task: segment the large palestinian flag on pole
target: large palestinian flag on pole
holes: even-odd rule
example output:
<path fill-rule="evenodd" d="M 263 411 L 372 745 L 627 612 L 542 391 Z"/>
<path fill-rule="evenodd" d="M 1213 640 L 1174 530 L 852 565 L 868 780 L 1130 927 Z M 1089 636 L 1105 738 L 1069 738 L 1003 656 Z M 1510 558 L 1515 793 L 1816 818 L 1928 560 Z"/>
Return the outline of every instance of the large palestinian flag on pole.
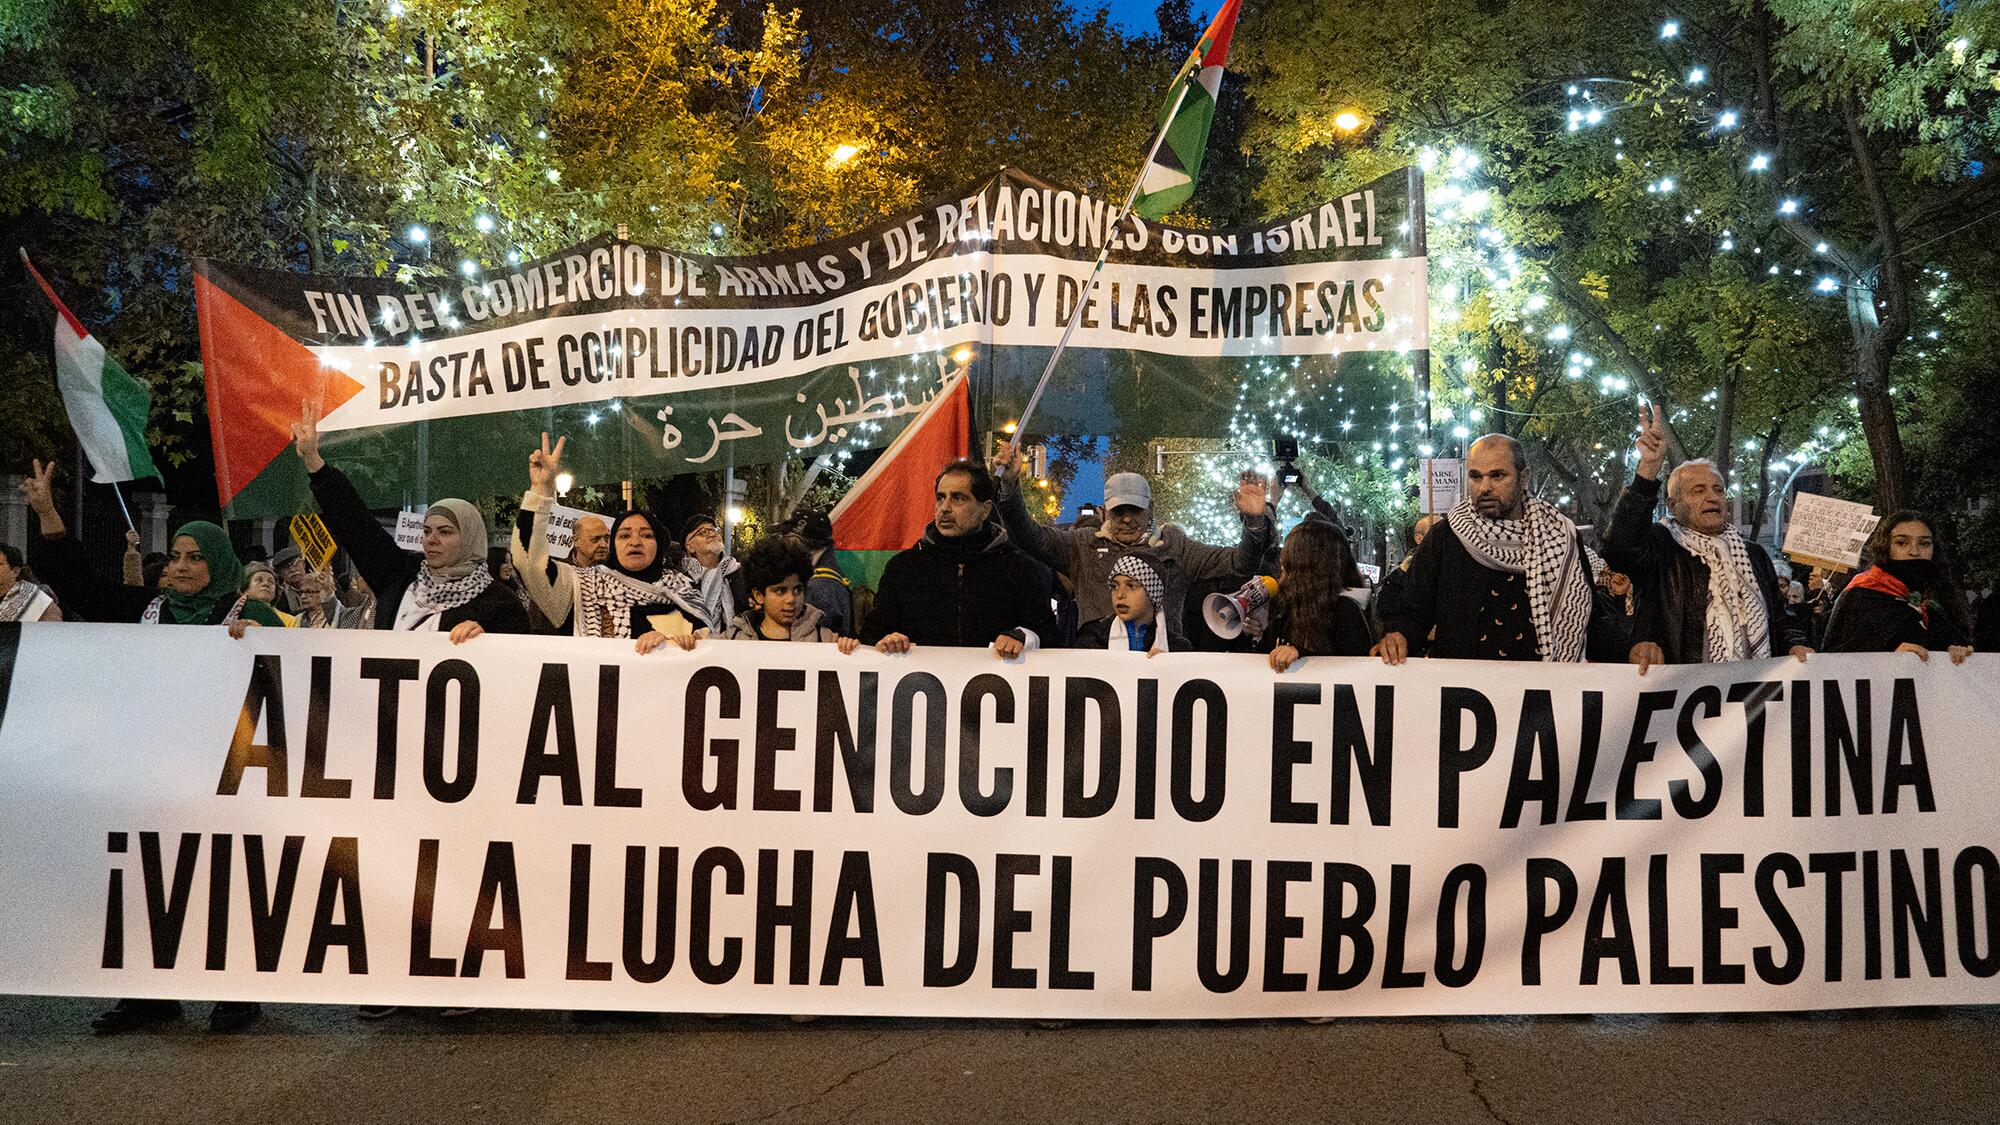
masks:
<path fill-rule="evenodd" d="M 972 429 L 997 432 L 1015 420 L 1061 335 L 1100 249 L 1108 255 L 1055 381 L 1031 422 L 1037 433 L 1224 438 L 1285 430 L 1305 440 L 1382 438 L 1385 459 L 1415 436 L 1408 388 L 1427 334 L 1423 223 L 1415 176 L 1397 172 L 1290 215 L 1233 230 L 1186 230 L 1118 214 L 1118 204 L 1007 169 L 870 228 L 800 249 L 745 257 L 710 257 L 603 237 L 483 275 L 417 279 L 315 276 L 200 260 L 195 290 L 220 499 L 232 517 L 285 517 L 312 506 L 303 469 L 287 444 L 304 400 L 319 404 L 323 451 L 377 508 L 519 492 L 526 455 L 544 431 L 568 437 L 566 460 L 582 486 L 826 457 L 835 461 L 889 444 L 947 388 L 941 369 L 967 367 Z"/>
<path fill-rule="evenodd" d="M 99 483 L 125 482 L 159 475 L 145 440 L 152 395 L 148 387 L 125 371 L 62 301 L 22 249 L 20 259 L 51 305 L 51 338 L 56 380 L 70 423 L 93 470 L 93 480 Z"/>
<path fill-rule="evenodd" d="M 1227 0 L 1204 32 L 1181 75 L 1170 86 L 1160 122 L 1165 134 L 1142 173 L 1134 209 L 1144 218 L 1157 220 L 1175 211 L 1193 195 L 1205 151 L 1208 133 L 1216 110 L 1229 47 L 1240 8 L 1240 0 Z"/>

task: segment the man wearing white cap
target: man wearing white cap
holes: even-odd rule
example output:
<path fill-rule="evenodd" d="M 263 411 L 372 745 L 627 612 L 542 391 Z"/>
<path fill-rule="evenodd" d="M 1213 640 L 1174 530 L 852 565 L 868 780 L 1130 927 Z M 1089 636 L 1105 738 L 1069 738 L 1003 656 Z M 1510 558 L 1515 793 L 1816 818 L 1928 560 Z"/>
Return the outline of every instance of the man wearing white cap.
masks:
<path fill-rule="evenodd" d="M 1077 596 L 1079 621 L 1088 622 L 1113 615 L 1109 584 L 1115 563 L 1129 551 L 1143 549 L 1156 557 L 1166 596 L 1159 607 L 1169 624 L 1181 622 L 1186 589 L 1190 583 L 1231 576 L 1247 576 L 1257 572 L 1275 533 L 1268 511 L 1268 483 L 1247 473 L 1236 490 L 1235 502 L 1243 522 L 1242 538 L 1233 547 L 1194 542 L 1177 526 L 1153 527 L 1148 481 L 1137 473 L 1116 473 L 1107 478 L 1101 527 L 1049 528 L 1031 518 L 1011 472 L 1002 480 L 998 510 L 1010 538 L 1038 560 L 1066 575 Z"/>

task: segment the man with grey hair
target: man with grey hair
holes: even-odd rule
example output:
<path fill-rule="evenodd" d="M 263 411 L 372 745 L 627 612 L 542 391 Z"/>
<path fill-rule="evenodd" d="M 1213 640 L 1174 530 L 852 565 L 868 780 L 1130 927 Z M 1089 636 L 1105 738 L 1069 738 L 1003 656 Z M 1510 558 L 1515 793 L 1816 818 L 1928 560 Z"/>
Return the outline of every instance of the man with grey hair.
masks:
<path fill-rule="evenodd" d="M 1652 664 L 1717 662 L 1762 659 L 1785 651 L 1802 661 L 1812 652 L 1803 629 L 1787 605 L 1772 563 L 1761 547 L 1745 540 L 1727 519 L 1727 488 L 1718 467 L 1704 459 L 1689 460 L 1676 468 L 1665 483 L 1669 519 L 1655 523 L 1665 445 L 1665 419 L 1657 406 L 1642 406 L 1636 475 L 1621 495 L 1605 540 L 1606 562 L 1630 577 L 1639 601 L 1629 658 L 1643 673 Z"/>
<path fill-rule="evenodd" d="M 1585 659 L 1594 614 L 1593 566 L 1575 525 L 1549 502 L 1529 496 L 1526 452 L 1516 439 L 1498 433 L 1482 436 L 1467 450 L 1467 495 L 1429 528 L 1401 580 L 1383 587 L 1380 615 L 1384 632 L 1378 650 L 1386 664 L 1401 664 L 1413 653 L 1442 658 L 1579 662 Z"/>

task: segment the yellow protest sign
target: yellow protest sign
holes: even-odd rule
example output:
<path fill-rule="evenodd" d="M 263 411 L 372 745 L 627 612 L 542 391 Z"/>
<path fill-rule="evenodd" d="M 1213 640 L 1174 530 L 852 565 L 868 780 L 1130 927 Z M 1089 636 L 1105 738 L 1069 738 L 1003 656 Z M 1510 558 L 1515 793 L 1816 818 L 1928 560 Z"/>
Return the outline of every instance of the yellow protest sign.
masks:
<path fill-rule="evenodd" d="M 315 514 L 307 513 L 294 516 L 290 522 L 290 533 L 294 542 L 299 548 L 309 568 L 315 571 L 324 570 L 337 548 L 332 537 L 321 518 Z"/>

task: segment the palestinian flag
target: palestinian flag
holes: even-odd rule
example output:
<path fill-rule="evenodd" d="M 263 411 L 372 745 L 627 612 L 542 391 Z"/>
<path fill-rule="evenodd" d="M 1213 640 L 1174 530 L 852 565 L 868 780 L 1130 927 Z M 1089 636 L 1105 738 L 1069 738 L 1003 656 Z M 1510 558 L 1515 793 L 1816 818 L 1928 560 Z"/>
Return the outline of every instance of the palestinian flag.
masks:
<path fill-rule="evenodd" d="M 839 564 L 853 582 L 875 589 L 890 557 L 918 543 L 933 518 L 935 474 L 947 464 L 968 457 L 971 417 L 969 376 L 958 373 L 928 406 L 904 429 L 830 513 Z"/>
<path fill-rule="evenodd" d="M 148 387 L 123 370 L 67 307 L 21 249 L 22 262 L 49 300 L 55 313 L 52 334 L 56 378 L 70 422 L 93 469 L 93 480 L 99 483 L 123 482 L 160 475 L 152 460 L 144 438 L 152 399 Z"/>
<path fill-rule="evenodd" d="M 1194 193 L 1241 0 L 1225 0 L 1181 72 L 1171 85 L 1160 123 L 1166 134 L 1142 174 L 1134 211 L 1146 219 L 1157 221 L 1181 207 Z M 1184 98 L 1180 93 L 1183 82 L 1187 84 Z"/>

